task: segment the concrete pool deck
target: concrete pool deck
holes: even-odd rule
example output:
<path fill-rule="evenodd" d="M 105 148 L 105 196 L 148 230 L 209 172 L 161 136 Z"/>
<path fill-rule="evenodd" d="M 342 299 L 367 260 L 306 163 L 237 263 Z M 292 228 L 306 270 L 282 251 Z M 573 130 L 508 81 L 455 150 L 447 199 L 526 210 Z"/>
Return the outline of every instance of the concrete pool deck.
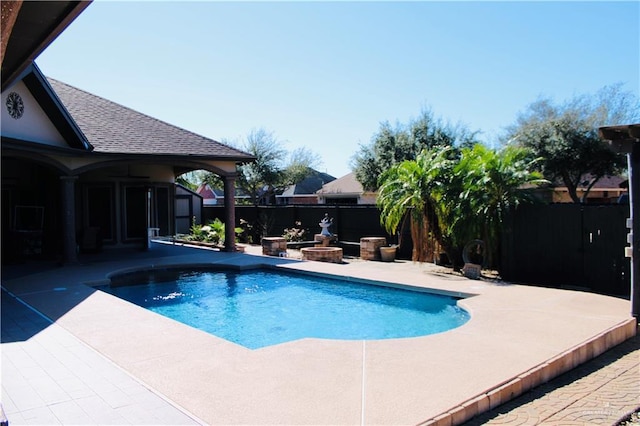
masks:
<path fill-rule="evenodd" d="M 636 322 L 629 314 L 629 301 L 581 292 L 472 280 L 448 274 L 436 274 L 431 266 L 399 261 L 392 263 L 355 261 L 342 264 L 306 262 L 241 253 L 223 253 L 154 243 L 148 252 L 124 257 L 95 256 L 96 261 L 83 265 L 52 269 L 12 279 L 2 276 L 4 288 L 55 322 L 32 335 L 38 337 L 55 330 L 72 335 L 109 360 L 145 389 L 152 389 L 162 396 L 155 402 L 178 406 L 165 424 L 203 423 L 216 424 L 456 424 L 496 406 L 601 353 L 635 334 Z M 185 264 L 224 264 L 247 267 L 265 264 L 304 271 L 421 287 L 452 295 L 475 295 L 460 302 L 473 316 L 467 324 L 449 332 L 416 338 L 369 341 L 345 341 L 306 339 L 252 351 L 147 311 L 85 285 L 103 281 L 109 273 L 143 267 Z M 3 381 L 3 404 L 11 423 L 11 415 L 22 411 L 6 403 L 21 391 Z M 160 423 L 151 419 L 139 423 Z"/>

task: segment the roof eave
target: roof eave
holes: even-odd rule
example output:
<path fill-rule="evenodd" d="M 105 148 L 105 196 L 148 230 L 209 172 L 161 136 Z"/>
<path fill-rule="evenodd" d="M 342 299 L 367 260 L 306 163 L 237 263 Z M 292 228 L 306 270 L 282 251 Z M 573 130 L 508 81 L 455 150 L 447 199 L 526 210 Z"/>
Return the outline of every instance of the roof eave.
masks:
<path fill-rule="evenodd" d="M 2 76 L 1 91 L 14 84 L 22 73 L 37 57 L 48 46 L 86 9 L 92 0 L 87 1 L 67 1 L 45 2 L 27 1 L 14 3 L 20 8 L 14 22 L 10 29 L 6 29 L 9 33 L 7 43 L 2 62 Z M 49 14 L 42 13 L 43 7 L 57 7 L 56 11 Z M 5 31 L 3 27 L 3 36 Z"/>

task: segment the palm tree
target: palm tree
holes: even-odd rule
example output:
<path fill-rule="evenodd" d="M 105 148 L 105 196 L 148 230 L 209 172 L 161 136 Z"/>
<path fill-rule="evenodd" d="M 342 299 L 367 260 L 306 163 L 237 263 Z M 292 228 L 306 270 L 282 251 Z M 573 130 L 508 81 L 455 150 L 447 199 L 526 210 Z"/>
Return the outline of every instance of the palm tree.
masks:
<path fill-rule="evenodd" d="M 424 150 L 413 160 L 407 160 L 393 166 L 380 176 L 377 204 L 381 210 L 380 221 L 388 233 L 395 234 L 405 221 L 409 219 L 413 247 L 412 260 L 421 262 L 431 260 L 436 243 L 442 244 L 442 232 L 440 220 L 442 206 L 439 201 L 439 196 L 442 187 L 446 185 L 447 177 L 452 169 L 453 163 L 450 158 L 451 148 Z"/>
<path fill-rule="evenodd" d="M 539 172 L 533 171 L 535 163 L 540 160 L 531 160 L 529 150 L 509 145 L 500 150 L 493 150 L 481 145 L 477 145 L 472 148 L 466 148 L 462 150 L 460 159 L 454 170 L 454 181 L 459 183 L 462 189 L 457 200 L 448 199 L 452 210 L 451 220 L 452 234 L 456 235 L 457 241 L 462 244 L 470 240 L 478 238 L 484 240 L 486 256 L 485 262 L 490 266 L 494 266 L 499 250 L 500 233 L 507 213 L 522 203 L 536 201 L 531 191 L 537 185 L 547 183 Z"/>
<path fill-rule="evenodd" d="M 430 261 L 437 244 L 446 252 L 455 269 L 459 269 L 463 248 L 468 241 L 481 238 L 485 244 L 486 263 L 493 267 L 499 251 L 500 233 L 507 213 L 521 203 L 535 201 L 531 191 L 536 185 L 546 182 L 538 172 L 532 171 L 536 160 L 531 161 L 528 150 L 512 146 L 496 151 L 480 144 L 457 151 L 453 148 L 424 150 L 413 160 L 408 160 L 393 166 L 380 176 L 377 205 L 381 210 L 380 221 L 388 233 L 395 233 L 409 218 L 413 246 L 412 261 Z"/>

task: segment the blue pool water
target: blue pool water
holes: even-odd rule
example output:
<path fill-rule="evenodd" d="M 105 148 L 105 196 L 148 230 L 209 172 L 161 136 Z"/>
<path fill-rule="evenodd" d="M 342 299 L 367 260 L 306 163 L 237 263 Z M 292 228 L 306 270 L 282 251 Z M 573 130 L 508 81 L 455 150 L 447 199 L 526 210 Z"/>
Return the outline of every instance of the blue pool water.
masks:
<path fill-rule="evenodd" d="M 300 274 L 279 272 L 268 270 L 244 271 L 170 271 L 136 274 L 113 278 L 111 284 L 100 289 L 157 313 L 249 348 L 254 349 L 307 337 L 338 339 L 364 340 L 422 336 L 441 332 L 463 325 L 469 318 L 468 313 L 457 306 L 455 298 L 446 296 Z"/>

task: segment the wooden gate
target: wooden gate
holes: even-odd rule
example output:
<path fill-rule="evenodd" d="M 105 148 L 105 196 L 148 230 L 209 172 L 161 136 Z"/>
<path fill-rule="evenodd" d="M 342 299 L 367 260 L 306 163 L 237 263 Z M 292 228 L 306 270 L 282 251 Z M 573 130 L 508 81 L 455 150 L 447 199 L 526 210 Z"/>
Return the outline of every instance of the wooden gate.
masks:
<path fill-rule="evenodd" d="M 628 296 L 630 292 L 630 260 L 624 257 L 624 248 L 626 244 L 626 219 L 629 215 L 629 205 L 598 205 L 552 204 L 550 205 L 524 205 L 519 207 L 505 224 L 502 243 L 502 275 L 505 280 L 517 282 L 571 288 L 582 288 L 604 294 Z"/>

